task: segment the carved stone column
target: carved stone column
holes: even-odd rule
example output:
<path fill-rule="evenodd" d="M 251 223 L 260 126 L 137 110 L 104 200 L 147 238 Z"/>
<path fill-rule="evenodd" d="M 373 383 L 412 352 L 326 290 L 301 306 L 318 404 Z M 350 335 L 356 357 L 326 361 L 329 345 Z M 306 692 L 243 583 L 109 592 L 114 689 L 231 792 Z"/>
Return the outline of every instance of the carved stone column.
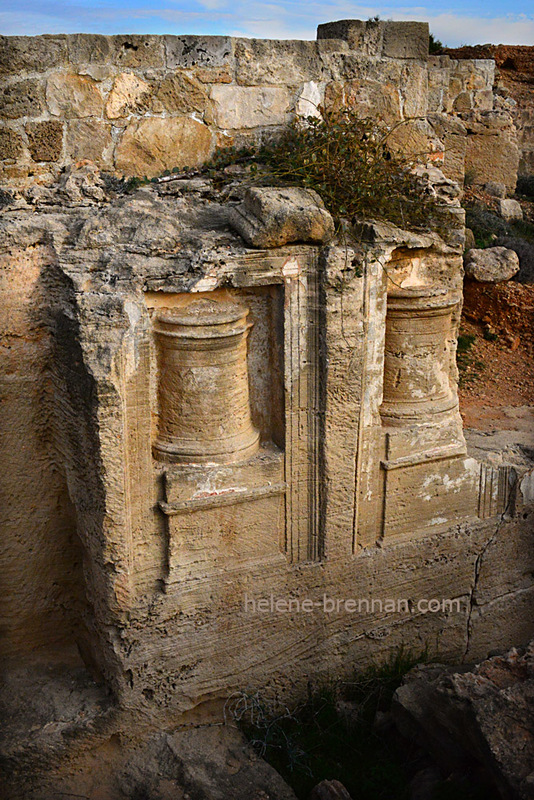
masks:
<path fill-rule="evenodd" d="M 388 295 L 386 327 L 383 401 L 380 411 L 383 423 L 388 426 L 401 426 L 424 422 L 450 410 L 458 403 L 450 381 L 450 341 L 452 337 L 452 312 L 458 301 L 445 291 L 428 287 L 418 287 L 410 289 L 393 289 Z"/>
<path fill-rule="evenodd" d="M 236 302 L 199 299 L 182 308 L 159 313 L 156 320 L 156 330 L 159 354 L 159 430 L 155 449 L 157 457 L 167 461 L 190 463 L 231 463 L 249 458 L 259 448 L 259 433 L 253 426 L 250 413 L 247 361 L 247 337 L 252 324 L 247 321 L 248 309 Z"/>

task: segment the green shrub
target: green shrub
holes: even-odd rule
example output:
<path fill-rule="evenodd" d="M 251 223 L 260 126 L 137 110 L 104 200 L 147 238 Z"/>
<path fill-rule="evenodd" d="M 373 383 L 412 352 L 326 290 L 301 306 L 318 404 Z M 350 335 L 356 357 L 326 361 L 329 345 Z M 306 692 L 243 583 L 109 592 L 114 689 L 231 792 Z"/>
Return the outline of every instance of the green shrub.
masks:
<path fill-rule="evenodd" d="M 351 221 L 357 216 L 389 221 L 402 227 L 428 228 L 433 220 L 440 221 L 440 210 L 430 194 L 409 169 L 415 161 L 399 157 L 389 145 L 390 136 L 394 129 L 374 120 L 360 119 L 353 109 L 344 108 L 337 111 L 323 112 L 322 118 L 310 117 L 306 120 L 295 120 L 276 137 L 257 148 L 251 147 L 237 150 L 233 148 L 218 150 L 204 170 L 215 180 L 228 182 L 232 179 L 224 173 L 224 168 L 234 162 L 248 165 L 248 181 L 257 185 L 288 185 L 304 187 L 317 191 L 338 224 L 342 218 Z"/>
<path fill-rule="evenodd" d="M 429 54 L 439 54 L 443 53 L 444 47 L 443 43 L 430 32 L 429 37 Z"/>
<path fill-rule="evenodd" d="M 228 708 L 258 752 L 276 768 L 293 788 L 299 798 L 306 799 L 314 785 L 322 780 L 335 778 L 343 783 L 354 798 L 361 800 L 409 800 L 409 768 L 413 753 L 398 750 L 394 744 L 377 733 L 373 725 L 377 711 L 389 710 L 392 696 L 405 674 L 417 663 L 427 660 L 427 650 L 417 655 L 401 647 L 386 664 L 368 669 L 348 682 L 338 682 L 309 691 L 308 698 L 293 710 L 285 707 L 269 708 L 263 704 L 259 692 L 253 695 L 239 694 L 232 698 Z M 352 720 L 341 712 L 340 701 L 350 701 L 356 712 Z"/>
<path fill-rule="evenodd" d="M 282 134 L 279 139 L 262 148 L 258 158 L 270 167 L 271 177 L 281 182 L 311 188 L 318 192 L 334 219 L 364 217 L 386 220 L 405 227 L 426 227 L 429 219 L 429 209 L 434 206 L 432 199 L 422 191 L 420 182 L 410 171 L 411 162 L 395 155 L 389 147 L 389 137 L 393 130 L 375 121 L 359 118 L 353 110 L 345 108 L 339 111 L 324 112 L 322 119 L 310 118 L 305 122 L 295 121 Z"/>

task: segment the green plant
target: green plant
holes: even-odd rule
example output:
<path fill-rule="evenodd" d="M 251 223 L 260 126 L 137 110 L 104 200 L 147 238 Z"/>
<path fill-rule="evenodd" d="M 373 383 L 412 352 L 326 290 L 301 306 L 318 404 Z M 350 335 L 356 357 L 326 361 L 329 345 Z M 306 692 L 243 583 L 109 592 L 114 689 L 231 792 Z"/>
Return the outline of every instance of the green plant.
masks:
<path fill-rule="evenodd" d="M 227 705 L 227 713 L 236 719 L 254 746 L 284 777 L 293 788 L 299 798 L 307 798 L 312 787 L 321 780 L 335 778 L 341 781 L 352 795 L 360 800 L 388 800 L 393 797 L 399 800 L 408 800 L 411 752 L 397 750 L 394 744 L 376 732 L 374 722 L 377 712 L 388 710 L 393 693 L 408 670 L 416 664 L 427 660 L 427 650 L 417 655 L 402 647 L 385 664 L 369 668 L 349 681 L 334 682 L 309 691 L 307 699 L 293 709 L 282 706 L 269 706 L 263 703 L 259 693 L 249 695 L 241 692 L 231 697 Z M 347 705 L 353 710 L 351 717 L 343 710 Z"/>
<path fill-rule="evenodd" d="M 443 43 L 430 32 L 429 37 L 429 54 L 441 54 L 444 49 Z"/>
<path fill-rule="evenodd" d="M 410 170 L 413 162 L 395 155 L 388 143 L 393 130 L 374 120 L 360 119 L 352 108 L 345 108 L 335 111 L 324 111 L 321 119 L 309 117 L 305 122 L 298 120 L 289 125 L 277 140 L 263 146 L 256 159 L 269 167 L 268 181 L 311 188 L 319 193 L 328 209 L 338 222 L 343 218 L 365 217 L 388 220 L 404 227 L 426 227 L 436 208 L 432 198 L 423 191 L 420 183 Z"/>
<path fill-rule="evenodd" d="M 457 340 L 457 353 L 461 354 L 469 352 L 472 347 L 474 343 L 476 338 L 474 334 L 460 333 Z"/>

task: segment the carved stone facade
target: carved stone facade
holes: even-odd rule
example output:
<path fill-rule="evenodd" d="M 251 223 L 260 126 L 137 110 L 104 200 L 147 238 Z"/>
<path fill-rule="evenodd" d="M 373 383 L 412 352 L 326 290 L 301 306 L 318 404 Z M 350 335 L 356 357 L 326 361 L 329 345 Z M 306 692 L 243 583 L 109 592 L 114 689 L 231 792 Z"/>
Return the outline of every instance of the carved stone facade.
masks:
<path fill-rule="evenodd" d="M 337 239 L 332 219 L 313 192 L 256 188 L 227 195 L 210 181 L 155 184 L 107 201 L 93 169 L 84 165 L 66 174 L 43 206 L 15 205 L 0 220 L 1 288 L 5 310 L 2 397 L 8 431 L 5 441 L 2 623 L 7 673 L 33 658 L 69 676 L 90 670 L 114 697 L 106 711 L 94 698 L 89 715 L 82 703 L 70 738 L 45 725 L 36 745 L 30 725 L 20 749 L 60 758 L 67 741 L 83 749 L 136 730 L 161 731 L 215 708 L 234 690 L 261 691 L 267 696 L 298 696 L 310 680 L 346 676 L 405 647 L 450 659 L 472 659 L 531 638 L 534 595 L 532 549 L 532 466 L 472 456 L 466 445 L 457 399 L 456 344 L 462 302 L 464 227 L 458 187 L 433 167 L 425 171 L 446 219 L 439 229 L 416 233 L 373 221 L 356 221 Z M 428 73 L 420 63 L 422 32 L 418 25 L 414 42 L 396 41 L 388 22 L 367 45 L 377 51 L 353 55 L 349 41 L 322 39 L 312 49 L 331 64 L 391 71 L 396 97 Z M 280 68 L 260 42 L 233 42 L 231 52 L 217 37 L 215 63 L 193 65 L 234 97 L 237 87 L 225 83 L 227 73 L 236 76 L 240 112 L 261 95 L 265 69 L 276 84 Z M 65 58 L 57 53 L 47 103 L 74 102 L 76 91 L 62 93 L 56 67 Z M 195 53 L 170 37 L 166 54 L 176 68 Z M 459 601 L 430 615 L 418 603 L 430 598 Z M 161 40 L 151 36 L 137 57 L 161 57 Z M 84 37 L 68 38 L 79 59 L 89 58 Z M 125 95 L 142 105 L 143 85 L 133 80 Z M 304 42 L 294 72 L 304 81 L 307 46 Z M 222 116 L 221 93 L 211 92 L 212 112 Z M 20 758 L 16 736 L 7 746 L 8 760 Z M 348 599 L 365 601 L 356 614 L 345 610 Z M 193 104 L 198 86 L 181 75 Z M 356 42 L 363 29 L 358 24 L 346 32 Z M 122 108 L 117 97 L 106 113 Z"/>

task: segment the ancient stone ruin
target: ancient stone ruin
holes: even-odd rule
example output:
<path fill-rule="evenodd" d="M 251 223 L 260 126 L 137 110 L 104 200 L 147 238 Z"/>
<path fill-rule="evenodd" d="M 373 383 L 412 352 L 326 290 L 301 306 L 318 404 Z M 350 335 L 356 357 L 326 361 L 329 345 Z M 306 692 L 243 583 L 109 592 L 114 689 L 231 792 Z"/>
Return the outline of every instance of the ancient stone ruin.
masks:
<path fill-rule="evenodd" d="M 223 701 L 232 691 L 263 689 L 267 695 L 297 696 L 309 681 L 347 674 L 406 645 L 454 661 L 480 659 L 490 650 L 525 643 L 532 634 L 533 584 L 532 546 L 534 481 L 530 460 L 474 456 L 465 438 L 458 406 L 456 344 L 462 303 L 464 216 L 458 198 L 466 169 L 476 170 L 478 182 L 498 181 L 513 193 L 521 154 L 513 118 L 493 94 L 494 61 L 429 57 L 426 24 L 346 21 L 319 26 L 317 42 L 278 42 L 225 37 L 91 36 L 4 37 L 1 42 L 2 106 L 0 153 L 5 206 L 0 223 L 2 313 L 3 531 L 2 653 L 7 678 L 5 768 L 15 778 L 13 798 L 34 774 L 76 766 L 89 775 L 89 753 L 111 753 L 118 743 L 220 715 Z M 371 219 L 354 222 L 352 238 L 340 237 L 320 197 L 307 189 L 233 186 L 223 191 L 205 177 L 156 181 L 128 194 L 115 194 L 103 172 L 153 177 L 171 169 L 201 165 L 225 141 L 236 145 L 276 133 L 295 114 L 303 117 L 343 103 L 395 126 L 395 147 L 408 154 L 426 152 L 431 163 L 419 175 L 442 208 L 445 224 L 419 233 Z"/>

